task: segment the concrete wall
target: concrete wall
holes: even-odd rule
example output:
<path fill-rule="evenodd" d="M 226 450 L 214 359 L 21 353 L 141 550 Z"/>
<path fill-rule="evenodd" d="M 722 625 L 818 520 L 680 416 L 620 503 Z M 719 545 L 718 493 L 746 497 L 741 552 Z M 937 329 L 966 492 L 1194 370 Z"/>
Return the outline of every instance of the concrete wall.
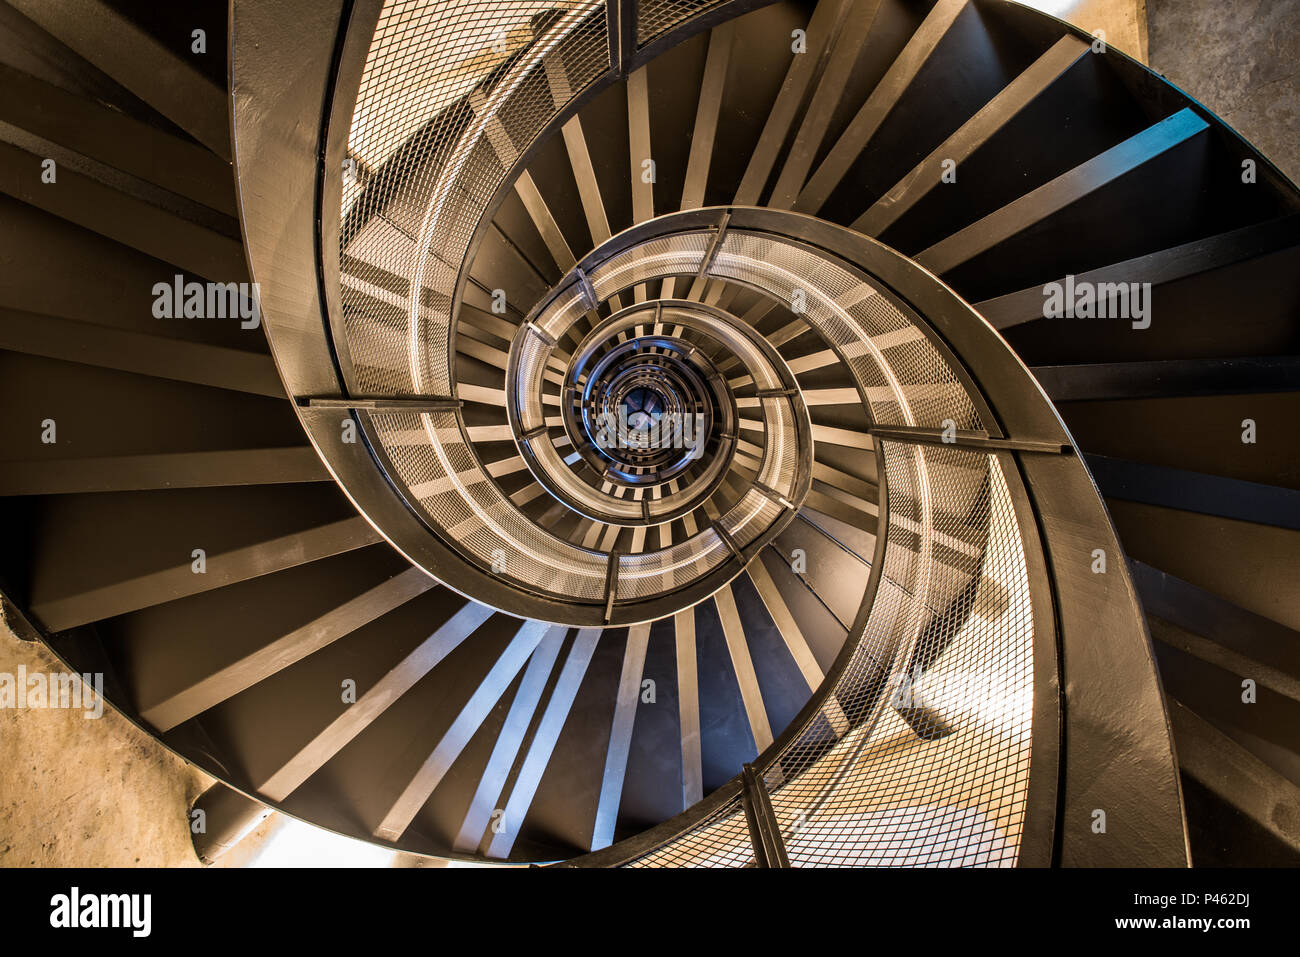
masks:
<path fill-rule="evenodd" d="M 176 757 L 113 710 L 106 708 L 101 718 L 87 720 L 83 711 L 50 709 L 0 710 L 0 866 L 198 866 L 189 837 L 187 812 L 191 802 L 210 783 L 205 774 Z M 6 627 L 0 627 L 0 672 L 16 675 L 21 664 L 29 674 L 62 671 L 61 662 L 41 644 L 21 641 Z"/>
<path fill-rule="evenodd" d="M 1219 115 L 1275 163 L 1294 182 L 1300 183 L 1300 0 L 1147 0 L 1150 65 Z"/>

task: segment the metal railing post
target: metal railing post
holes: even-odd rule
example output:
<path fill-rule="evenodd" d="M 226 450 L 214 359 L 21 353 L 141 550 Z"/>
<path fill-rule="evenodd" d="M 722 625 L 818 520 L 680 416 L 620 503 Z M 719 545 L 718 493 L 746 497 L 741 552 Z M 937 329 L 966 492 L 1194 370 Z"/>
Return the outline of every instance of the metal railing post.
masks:
<path fill-rule="evenodd" d="M 751 764 L 745 763 L 742 772 L 742 800 L 755 857 L 755 866 L 786 868 L 790 867 L 783 839 L 764 783 Z"/>

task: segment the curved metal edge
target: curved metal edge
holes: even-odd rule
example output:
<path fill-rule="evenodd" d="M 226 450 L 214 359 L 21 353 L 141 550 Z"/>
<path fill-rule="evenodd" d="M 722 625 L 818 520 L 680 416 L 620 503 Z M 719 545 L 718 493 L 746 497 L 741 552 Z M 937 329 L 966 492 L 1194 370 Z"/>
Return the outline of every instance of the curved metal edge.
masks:
<path fill-rule="evenodd" d="M 882 444 L 878 442 L 873 445 L 880 479 L 878 513 L 873 556 L 862 602 L 844 643 L 821 683 L 784 731 L 750 763 L 760 776 L 773 766 L 776 760 L 821 714 L 860 645 L 881 580 L 888 537 L 888 486 Z M 655 827 L 605 848 L 552 866 L 563 867 L 617 867 L 626 865 L 689 833 L 729 800 L 740 795 L 742 774 L 738 774 L 702 801 Z"/>
<path fill-rule="evenodd" d="M 1043 863 L 1045 802 L 1057 819 L 1050 860 L 1065 866 L 1187 866 L 1189 855 L 1181 786 L 1167 712 L 1147 626 L 1106 507 L 1085 465 L 1074 455 L 1021 455 L 1017 472 L 1030 494 L 1053 596 L 1063 694 L 1058 776 L 1051 775 L 1044 750 L 1051 754 L 1050 733 L 1039 747 L 1039 780 L 1032 785 L 1034 838 L 1031 863 Z M 1074 441 L 1041 386 L 994 328 L 942 280 L 902 254 L 866 236 L 807 215 L 769 209 L 725 207 L 670 214 L 629 230 L 639 241 L 656 232 L 688 228 L 729 211 L 732 229 L 750 228 L 796 237 L 862 267 L 918 313 L 969 371 L 998 419 L 1013 438 L 1056 441 L 1072 450 Z M 1095 548 L 1102 548 L 1110 559 L 1106 575 L 1091 574 Z M 1106 811 L 1108 830 L 1100 835 L 1092 831 L 1095 810 Z M 1035 626 L 1046 624 L 1035 604 Z M 1042 597 L 1042 574 L 1035 572 L 1039 593 Z M 1059 776 L 1060 792 L 1051 783 Z"/>
<path fill-rule="evenodd" d="M 1189 855 L 1180 779 L 1167 711 L 1145 617 L 1123 560 L 1119 540 L 1101 496 L 1083 461 L 1072 455 L 1024 455 L 1020 467 L 1036 511 L 1056 600 L 1063 695 L 1061 816 L 1058 825 L 1059 863 L 1064 866 L 1187 866 Z M 811 238 L 850 258 L 869 256 L 872 273 L 910 302 L 969 368 L 1010 437 L 1059 441 L 1073 449 L 1074 440 L 1040 385 L 998 332 L 951 288 L 913 261 L 867 237 L 813 219 L 804 225 Z M 1090 568 L 1095 548 L 1102 548 L 1109 558 L 1106 575 L 1093 575 Z M 1095 810 L 1105 810 L 1109 829 L 1102 835 L 1092 831 Z"/>
<path fill-rule="evenodd" d="M 726 0 L 687 19 L 636 48 L 633 54 L 622 63 L 613 62 L 610 69 L 579 92 L 541 128 L 533 139 L 519 154 L 514 163 L 504 174 L 501 184 L 485 206 L 480 220 L 470 238 L 453 290 L 449 330 L 449 355 L 455 355 L 455 340 L 461 307 L 470 270 L 497 214 L 518 180 L 543 146 L 559 134 L 562 126 L 602 92 L 625 79 L 627 75 L 643 67 L 663 53 L 706 31 L 756 10 L 779 3 L 783 0 Z"/>
<path fill-rule="evenodd" d="M 344 0 L 350 8 L 342 21 L 332 81 L 327 89 L 319 149 L 317 226 L 320 255 L 319 286 L 320 300 L 324 307 L 324 330 L 339 382 L 338 395 L 346 395 L 357 380 L 350 349 L 338 347 L 346 341 L 341 295 L 341 269 L 338 255 L 326 255 L 327 250 L 339 250 L 341 241 L 342 168 L 347 151 L 356 98 L 354 92 L 359 88 L 372 40 L 385 0 Z M 353 91 L 352 95 L 339 96 L 342 90 Z M 340 175 L 329 175 L 340 170 Z"/>
<path fill-rule="evenodd" d="M 1043 533 L 1021 470 L 1022 453 L 998 452 L 996 456 L 1012 502 L 1026 566 L 1033 621 L 1033 692 L 1029 783 L 1017 863 L 1017 867 L 1047 867 L 1060 862 L 1056 823 L 1061 813 L 1063 704 L 1059 638 L 1061 634 L 1052 579 L 1043 547 Z"/>
<path fill-rule="evenodd" d="M 528 326 L 560 295 L 572 287 L 571 272 L 531 310 L 509 350 L 506 373 L 507 415 L 517 449 L 535 479 L 552 495 L 586 518 L 610 524 L 628 526 L 624 521 L 589 514 L 551 481 L 535 458 L 529 442 L 523 438 L 515 392 L 521 351 Z M 779 534 L 805 500 L 811 487 L 812 454 L 811 423 L 806 404 L 796 395 L 791 403 L 800 455 L 790 499 L 796 508 L 785 510 L 789 516 L 775 521 L 770 535 L 759 536 L 765 543 Z M 738 317 L 715 306 L 684 299 L 656 300 L 665 307 L 688 307 L 717 319 L 753 344 L 778 374 L 787 388 L 798 389 L 797 380 L 777 350 Z M 686 504 L 664 513 L 652 515 L 654 525 L 664 524 L 690 513 L 711 496 L 726 478 L 728 469 L 724 467 L 710 482 L 707 488 Z M 630 305 L 602 320 L 584 336 L 584 342 L 622 321 L 630 314 L 648 309 L 644 302 Z M 732 419 L 736 418 L 735 396 L 728 391 Z M 599 262 L 605 262 L 627 250 L 620 247 Z M 728 450 L 728 460 L 734 453 L 734 439 Z"/>

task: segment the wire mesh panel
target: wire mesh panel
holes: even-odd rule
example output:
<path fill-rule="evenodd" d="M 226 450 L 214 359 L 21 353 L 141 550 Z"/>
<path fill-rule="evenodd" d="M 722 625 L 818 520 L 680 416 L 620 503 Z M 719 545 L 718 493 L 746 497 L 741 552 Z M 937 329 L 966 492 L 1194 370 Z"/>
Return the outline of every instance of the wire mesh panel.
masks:
<path fill-rule="evenodd" d="M 953 500 L 966 500 L 961 522 L 989 529 L 979 557 L 935 549 L 932 562 L 921 562 L 921 544 L 911 528 L 891 521 L 880 592 L 854 656 L 837 684 L 836 698 L 853 728 L 831 743 L 823 723 L 815 722 L 778 756 L 766 778 L 793 866 L 1010 866 L 1016 863 L 1027 795 L 1032 717 L 1033 625 L 1026 564 L 1012 502 L 996 458 L 980 453 L 887 443 L 884 452 L 892 488 L 908 488 L 907 472 L 924 478 L 936 503 L 943 503 L 948 513 L 934 518 L 933 527 L 954 531 Z M 988 495 L 977 494 L 962 472 L 986 474 Z"/>
<path fill-rule="evenodd" d="M 948 419 L 959 429 L 980 429 L 980 422 L 969 395 L 951 367 L 925 335 L 920 326 L 869 283 L 827 254 L 787 239 L 733 228 L 728 232 L 709 271 L 711 276 L 733 279 L 757 286 L 797 310 L 843 357 L 866 396 L 875 423 L 885 425 L 943 427 Z"/>
<path fill-rule="evenodd" d="M 596 603 L 604 599 L 608 572 L 608 556 L 560 540 L 526 519 L 489 479 L 470 450 L 454 411 L 429 413 L 404 412 L 373 414 L 374 433 L 387 451 L 395 474 L 408 490 L 408 496 L 432 525 L 447 530 L 447 539 L 473 559 L 535 591 Z"/>
<path fill-rule="evenodd" d="M 629 863 L 629 867 L 683 867 L 726 868 L 751 866 L 754 857 L 744 810 L 740 798 L 734 798 L 686 834 Z"/>
<path fill-rule="evenodd" d="M 643 45 L 694 16 L 721 5 L 726 0 L 641 0 L 638 5 L 637 40 L 638 45 Z"/>
<path fill-rule="evenodd" d="M 834 723 L 823 707 L 774 759 L 764 776 L 791 866 L 1014 866 L 1018 857 L 1028 791 L 1033 707 L 1033 625 L 1027 566 L 1012 500 L 997 457 L 979 452 L 884 443 L 891 511 L 879 590 L 861 636 L 832 693 Z M 717 816 L 638 861 L 632 866 L 744 866 L 752 861 L 743 812 Z M 985 529 L 979 545 L 970 545 L 972 528 Z"/>
<path fill-rule="evenodd" d="M 345 284 L 350 280 L 389 291 L 383 307 L 354 295 L 342 301 L 346 346 L 353 359 L 356 390 L 373 394 L 449 394 L 451 390 L 451 325 L 456 282 L 476 228 L 512 165 L 554 116 L 610 67 L 604 0 L 463 0 L 456 2 L 389 0 L 381 13 L 364 68 L 349 135 L 348 168 L 343 194 L 340 263 Z M 405 356 L 395 357 L 379 349 L 371 332 L 378 318 L 406 344 Z"/>

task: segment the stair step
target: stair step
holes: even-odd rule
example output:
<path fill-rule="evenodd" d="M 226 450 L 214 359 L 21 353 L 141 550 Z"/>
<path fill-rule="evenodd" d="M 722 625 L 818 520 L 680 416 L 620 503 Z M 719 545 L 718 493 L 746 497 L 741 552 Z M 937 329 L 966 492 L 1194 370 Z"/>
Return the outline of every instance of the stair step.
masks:
<path fill-rule="evenodd" d="M 231 157 L 227 92 L 204 74 L 188 52 L 165 45 L 105 0 L 84 0 L 75 4 L 42 0 L 7 0 L 11 6 L 168 118 L 217 155 L 228 161 Z"/>

